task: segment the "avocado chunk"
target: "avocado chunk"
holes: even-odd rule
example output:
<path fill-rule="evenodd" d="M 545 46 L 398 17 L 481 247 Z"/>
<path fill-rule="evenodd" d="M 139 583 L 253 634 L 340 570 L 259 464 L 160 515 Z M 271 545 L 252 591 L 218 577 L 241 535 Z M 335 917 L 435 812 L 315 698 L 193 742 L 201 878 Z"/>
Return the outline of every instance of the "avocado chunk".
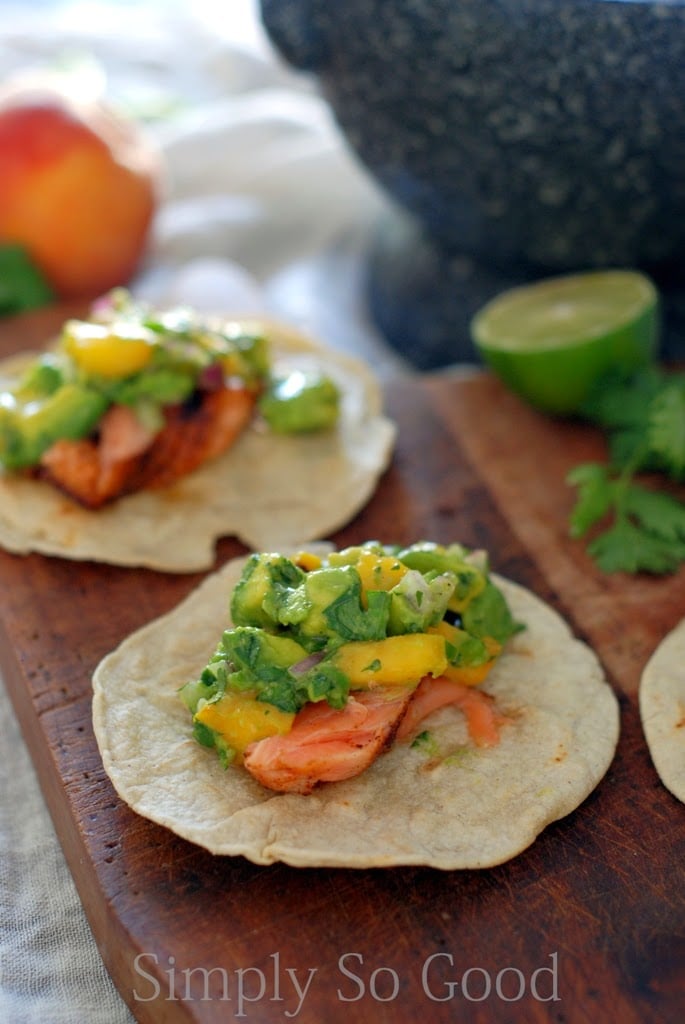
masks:
<path fill-rule="evenodd" d="M 429 542 L 420 542 L 398 552 L 398 558 L 407 566 L 424 574 L 453 573 L 455 578 L 455 587 L 448 607 L 459 612 L 485 587 L 486 575 L 480 567 L 466 560 L 468 552 L 459 543 L 445 546 Z"/>
<path fill-rule="evenodd" d="M 191 372 L 173 367 L 144 369 L 141 373 L 116 384 L 110 388 L 110 398 L 119 404 L 135 405 L 147 400 L 162 406 L 182 403 L 190 397 L 195 388 L 195 378 Z"/>
<path fill-rule="evenodd" d="M 293 630 L 304 645 L 314 649 L 340 642 L 351 640 L 373 640 L 383 638 L 386 634 L 391 596 L 385 591 L 369 591 L 366 595 L 367 607 L 362 605 L 362 587 L 359 574 L 353 566 L 336 567 L 326 567 L 309 572 L 305 578 L 301 603 L 305 613 L 293 625 Z"/>
<path fill-rule="evenodd" d="M 499 643 L 503 644 L 513 635 L 523 629 L 523 625 L 514 619 L 502 593 L 489 579 L 484 588 L 469 604 L 462 614 L 462 627 L 475 638 L 492 637 Z"/>
<path fill-rule="evenodd" d="M 65 383 L 65 369 L 58 357 L 50 353 L 46 353 L 33 361 L 27 367 L 20 378 L 17 387 L 13 393 L 20 402 L 26 402 L 33 399 L 38 399 L 52 394 Z"/>
<path fill-rule="evenodd" d="M 265 553 L 254 553 L 248 559 L 242 574 L 231 596 L 230 610 L 233 623 L 237 626 L 253 626 L 265 628 L 274 628 L 280 624 L 280 608 L 287 600 L 292 591 L 300 585 L 305 576 L 304 572 L 289 559 L 282 555 Z"/>
<path fill-rule="evenodd" d="M 18 469 L 33 466 L 39 461 L 43 453 L 59 438 L 78 439 L 85 436 L 94 429 L 108 405 L 107 399 L 98 392 L 76 383 L 67 383 L 44 400 L 11 407 L 2 406 L 0 416 L 0 460 L 9 469 Z"/>
<path fill-rule="evenodd" d="M 284 377 L 274 377 L 259 401 L 260 412 L 273 432 L 282 434 L 315 432 L 328 429 L 336 423 L 339 413 L 340 395 L 337 387 L 331 379 L 319 373 L 296 371 Z"/>
<path fill-rule="evenodd" d="M 429 627 L 437 625 L 444 616 L 455 587 L 455 578 L 450 572 L 427 578 L 417 570 L 409 570 L 390 591 L 390 607 L 388 631 L 390 635 L 418 632 L 425 632 Z"/>
<path fill-rule="evenodd" d="M 342 600 L 346 601 L 350 598 L 359 605 L 360 586 L 358 574 L 352 569 L 346 568 L 324 568 L 313 570 L 306 575 L 299 593 L 291 598 L 290 604 L 291 618 L 297 619 L 292 624 L 295 632 L 300 637 L 323 644 L 338 634 L 336 623 L 331 621 L 328 615 L 329 610 Z M 292 615 L 293 608 L 300 610 L 301 614 Z"/>
<path fill-rule="evenodd" d="M 228 676 L 227 685 L 232 690 L 253 692 L 258 699 L 273 704 L 284 711 L 296 711 L 299 707 L 293 688 L 293 680 L 288 670 L 293 665 L 306 659 L 307 651 L 291 637 L 271 634 L 260 628 L 247 626 L 225 631 L 221 645 L 227 659 L 234 670 Z"/>

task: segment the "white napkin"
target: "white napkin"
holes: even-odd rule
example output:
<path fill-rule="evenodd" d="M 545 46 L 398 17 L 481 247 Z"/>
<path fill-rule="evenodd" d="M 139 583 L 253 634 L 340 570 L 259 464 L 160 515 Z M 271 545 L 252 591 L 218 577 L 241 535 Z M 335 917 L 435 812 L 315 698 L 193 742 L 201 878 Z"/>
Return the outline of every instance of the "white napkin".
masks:
<path fill-rule="evenodd" d="M 4 4 L 0 28 L 0 67 L 4 72 L 69 61 L 123 106 L 144 116 L 168 163 L 166 189 L 149 252 L 132 290 L 156 302 L 188 301 L 202 308 L 277 314 L 317 334 L 329 343 L 368 357 L 380 375 L 404 368 L 369 324 L 360 291 L 360 257 L 369 231 L 385 202 L 347 150 L 328 111 L 309 81 L 291 72 L 273 55 L 256 19 L 255 0 L 95 3 L 49 2 Z M 0 1021 L 21 1024 L 121 1024 L 132 1020 L 102 966 L 4 690 L 0 685 Z"/>

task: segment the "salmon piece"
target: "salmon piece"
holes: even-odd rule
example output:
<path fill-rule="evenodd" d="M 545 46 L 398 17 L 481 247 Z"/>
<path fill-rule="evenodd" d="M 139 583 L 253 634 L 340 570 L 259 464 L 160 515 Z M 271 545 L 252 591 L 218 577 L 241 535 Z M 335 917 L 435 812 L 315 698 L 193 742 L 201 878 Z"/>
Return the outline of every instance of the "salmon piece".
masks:
<path fill-rule="evenodd" d="M 136 465 L 139 456 L 153 444 L 156 433 L 145 427 L 129 406 L 110 406 L 100 421 L 97 438 L 85 438 L 77 440 L 61 439 L 51 445 L 41 458 L 39 474 L 85 506 L 95 509 L 121 493 Z"/>
<path fill-rule="evenodd" d="M 120 405 L 114 405 L 107 410 L 101 419 L 98 430 L 100 456 L 103 462 L 114 463 L 131 458 L 144 452 L 152 443 L 157 432 L 144 425 L 131 407 Z"/>
<path fill-rule="evenodd" d="M 82 505 L 93 508 L 100 504 L 98 483 L 100 472 L 100 463 L 96 443 L 91 439 L 71 440 L 63 439 L 55 442 L 44 452 L 35 475 L 54 484 Z"/>
<path fill-rule="evenodd" d="M 165 426 L 155 439 L 153 444 L 143 455 L 133 477 L 133 490 L 167 486 L 228 449 L 247 426 L 253 416 L 257 395 L 253 389 L 233 387 L 198 393 L 198 405 L 179 405 L 168 410 Z"/>
<path fill-rule="evenodd" d="M 141 490 L 168 486 L 229 448 L 249 422 L 253 414 L 257 396 L 255 390 L 244 388 L 222 388 L 215 391 L 198 393 L 194 402 L 166 408 L 165 425 L 156 433 L 150 432 L 127 406 L 112 406 L 101 420 L 97 437 L 78 440 L 58 440 L 43 454 L 37 474 L 89 509 L 95 509 L 121 496 Z"/>
<path fill-rule="evenodd" d="M 307 704 L 295 717 L 292 728 L 287 734 L 269 737 L 250 745 L 244 753 L 243 763 L 248 772 L 264 786 L 275 791 L 308 794 L 320 783 L 340 781 L 351 778 L 363 772 L 393 743 L 398 728 L 412 699 L 413 687 L 377 687 L 364 691 L 357 691 L 342 709 L 334 709 L 325 702 Z"/>
<path fill-rule="evenodd" d="M 130 407 L 120 405 L 111 407 L 104 415 L 99 426 L 99 439 L 96 447 L 99 469 L 97 484 L 98 502 L 103 503 L 119 495 L 125 489 L 139 457 L 153 445 L 157 433 L 144 425 Z"/>
<path fill-rule="evenodd" d="M 471 686 L 444 677 L 434 678 L 425 676 L 415 691 L 408 709 L 399 726 L 397 733 L 397 740 L 409 738 L 416 730 L 420 722 L 436 709 L 452 704 L 458 706 L 465 716 L 470 737 L 478 747 L 488 747 L 496 745 L 499 741 L 499 728 L 506 719 L 496 710 L 492 696 Z"/>

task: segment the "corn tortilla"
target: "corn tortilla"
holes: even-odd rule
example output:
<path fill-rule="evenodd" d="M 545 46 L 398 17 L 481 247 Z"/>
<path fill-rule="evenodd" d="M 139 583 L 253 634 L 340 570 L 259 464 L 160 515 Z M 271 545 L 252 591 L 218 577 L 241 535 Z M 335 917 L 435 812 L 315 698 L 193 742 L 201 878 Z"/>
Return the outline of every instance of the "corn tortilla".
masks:
<path fill-rule="evenodd" d="M 121 499 L 95 512 L 82 508 L 47 483 L 0 471 L 0 546 L 16 554 L 35 552 L 73 559 L 89 559 L 118 565 L 147 567 L 161 571 L 190 572 L 209 568 L 214 564 L 216 540 L 223 536 L 235 536 L 251 549 L 269 549 L 290 546 L 327 536 L 342 526 L 367 503 L 391 457 L 396 433 L 394 425 L 383 415 L 380 388 L 371 371 L 358 359 L 326 348 L 289 327 L 260 321 L 269 334 L 274 371 L 321 369 L 337 382 L 343 394 L 340 421 L 335 429 L 310 435 L 277 436 L 254 422 L 228 451 L 164 490 L 144 491 Z M 0 387 L 4 386 L 35 353 L 0 363 Z"/>
<path fill-rule="evenodd" d="M 311 795 L 276 794 L 265 789 L 240 767 L 222 768 L 216 755 L 192 739 L 190 716 L 177 695 L 179 686 L 198 675 L 216 646 L 221 630 L 228 625 L 228 599 L 245 562 L 238 558 L 207 578 L 175 610 L 139 629 L 99 664 L 93 678 L 93 724 L 105 769 L 121 798 L 140 814 L 218 855 L 241 855 L 260 865 L 280 861 L 293 865 L 362 868 L 417 864 L 447 869 L 487 867 L 506 861 L 528 847 L 548 824 L 572 812 L 600 782 L 613 757 L 619 730 L 618 703 L 592 650 L 576 639 L 556 612 L 525 588 L 493 575 L 516 617 L 528 628 L 511 640 L 484 685 L 511 720 L 503 729 L 499 746 L 478 750 L 469 742 L 462 714 L 452 706 L 433 713 L 422 726 L 431 733 L 432 755 L 407 742 L 398 743 L 361 775 L 348 781 L 319 786 Z"/>
<path fill-rule="evenodd" d="M 640 715 L 647 744 L 656 770 L 661 780 L 668 790 L 681 801 L 685 802 L 685 617 L 662 641 L 652 655 L 643 672 L 640 685 L 639 698 Z"/>

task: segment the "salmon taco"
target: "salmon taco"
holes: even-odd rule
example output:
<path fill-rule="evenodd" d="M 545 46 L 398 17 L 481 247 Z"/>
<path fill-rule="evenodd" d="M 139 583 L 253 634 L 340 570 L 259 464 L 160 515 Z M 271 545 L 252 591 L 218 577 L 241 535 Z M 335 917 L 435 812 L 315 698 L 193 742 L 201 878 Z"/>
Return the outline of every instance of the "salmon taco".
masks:
<path fill-rule="evenodd" d="M 485 555 L 454 544 L 417 543 L 404 547 L 371 542 L 337 551 L 311 548 L 294 554 L 258 553 L 230 562 L 207 579 L 172 612 L 141 628 L 99 664 L 93 678 L 93 723 L 104 766 L 120 796 L 136 811 L 216 854 L 241 855 L 261 865 L 281 860 L 292 865 L 358 867 L 422 864 L 444 869 L 485 867 L 505 861 L 526 848 L 546 825 L 574 810 L 601 780 L 613 756 L 618 736 L 618 704 L 591 649 L 573 637 L 559 614 L 522 586 L 491 573 Z"/>
<path fill-rule="evenodd" d="M 328 349 L 288 327 L 264 321 L 203 317 L 184 307 L 159 312 L 135 301 L 119 289 L 96 304 L 89 319 L 66 321 L 56 342 L 46 352 L 18 356 L 0 363 L 0 545 L 17 554 L 29 551 L 172 571 L 192 571 L 210 567 L 217 538 L 232 534 L 254 549 L 304 542 L 324 536 L 345 523 L 366 503 L 391 456 L 395 431 L 382 412 L 380 390 L 371 372 L 358 360 Z"/>
<path fill-rule="evenodd" d="M 681 801 L 685 802 L 685 618 L 663 640 L 653 653 L 642 674 L 639 693 L 639 704 L 641 719 L 646 740 L 656 770 L 665 787 Z"/>

